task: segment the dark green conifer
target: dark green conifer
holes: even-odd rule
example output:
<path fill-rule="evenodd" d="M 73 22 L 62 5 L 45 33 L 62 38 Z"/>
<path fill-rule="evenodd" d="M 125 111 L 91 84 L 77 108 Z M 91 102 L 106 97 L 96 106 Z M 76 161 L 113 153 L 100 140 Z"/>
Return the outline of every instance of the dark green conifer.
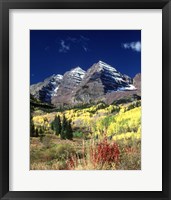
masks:
<path fill-rule="evenodd" d="M 43 129 L 44 128 L 40 127 L 39 132 L 40 135 L 43 135 L 44 133 Z"/>
<path fill-rule="evenodd" d="M 61 139 L 66 139 L 67 131 L 68 123 L 67 125 L 67 120 L 64 114 L 62 122 L 61 134 L 59 135 L 61 135 Z"/>
<path fill-rule="evenodd" d="M 42 127 L 40 127 L 39 132 L 40 140 L 42 143 L 43 139 L 43 138 L 45 135 Z"/>
<path fill-rule="evenodd" d="M 57 136 L 58 135 L 61 133 L 61 122 L 59 114 L 57 117 L 56 115 L 54 121 L 52 121 L 51 126 L 52 130 L 54 130 Z"/>
<path fill-rule="evenodd" d="M 35 131 L 35 137 L 38 137 L 39 136 L 39 132 L 38 127 Z"/>
<path fill-rule="evenodd" d="M 56 119 L 56 134 L 60 134 L 61 132 L 61 127 L 62 129 L 61 124 L 61 120 L 59 114 Z"/>
<path fill-rule="evenodd" d="M 35 128 L 33 120 L 33 117 L 31 113 L 30 116 L 30 136 L 33 137 L 34 137 L 35 133 Z"/>
<path fill-rule="evenodd" d="M 71 120 L 68 120 L 67 125 L 67 130 L 66 139 L 72 140 L 73 136 L 73 132 L 71 124 Z"/>

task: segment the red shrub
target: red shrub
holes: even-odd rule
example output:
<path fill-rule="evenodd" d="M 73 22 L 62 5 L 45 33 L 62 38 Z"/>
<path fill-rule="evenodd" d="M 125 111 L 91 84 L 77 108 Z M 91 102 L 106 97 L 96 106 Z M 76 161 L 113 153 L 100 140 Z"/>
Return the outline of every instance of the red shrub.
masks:
<path fill-rule="evenodd" d="M 90 144 L 87 151 L 85 151 L 85 147 L 83 142 L 82 154 L 83 156 L 80 160 L 78 156 L 72 156 L 66 161 L 67 167 L 68 170 L 72 170 L 78 167 L 78 165 L 83 169 L 91 169 L 91 165 L 93 165 L 93 169 L 99 168 L 100 165 L 100 169 L 105 164 L 109 165 L 113 163 L 117 164 L 119 161 L 120 152 L 118 144 L 114 143 L 109 143 L 106 138 L 104 140 L 98 143 L 90 143 Z"/>
<path fill-rule="evenodd" d="M 71 156 L 66 162 L 67 166 L 67 170 L 74 170 L 75 168 L 78 164 L 78 158 L 75 156 Z"/>
<path fill-rule="evenodd" d="M 106 163 L 110 164 L 114 162 L 117 163 L 119 160 L 120 151 L 119 150 L 119 146 L 115 143 L 110 143 L 106 140 L 108 139 L 104 139 L 102 142 L 98 143 L 95 149 L 92 148 L 91 151 L 91 155 L 92 161 L 94 164 L 99 163 L 103 164 Z"/>

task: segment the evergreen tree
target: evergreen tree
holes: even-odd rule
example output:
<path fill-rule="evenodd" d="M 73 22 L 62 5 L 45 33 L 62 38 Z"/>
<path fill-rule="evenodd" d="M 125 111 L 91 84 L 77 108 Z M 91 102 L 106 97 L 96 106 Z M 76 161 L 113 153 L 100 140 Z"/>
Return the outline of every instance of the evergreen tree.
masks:
<path fill-rule="evenodd" d="M 70 119 L 67 123 L 67 131 L 66 138 L 70 140 L 72 140 L 73 136 L 73 132 L 71 124 L 71 120 Z"/>
<path fill-rule="evenodd" d="M 52 121 L 50 125 L 51 125 L 51 128 L 54 132 L 54 121 Z"/>
<path fill-rule="evenodd" d="M 61 127 L 62 129 L 61 124 L 61 120 L 59 114 L 56 119 L 56 134 L 60 134 L 61 132 Z"/>
<path fill-rule="evenodd" d="M 65 114 L 63 117 L 62 124 L 61 134 L 59 135 L 61 135 L 61 139 L 66 139 L 67 131 L 68 126 L 66 116 L 65 118 Z"/>
<path fill-rule="evenodd" d="M 43 128 L 42 130 L 42 126 L 39 130 L 40 141 L 42 142 L 43 140 L 44 135 L 45 137 L 44 133 Z"/>
<path fill-rule="evenodd" d="M 43 135 L 44 133 L 43 129 L 41 128 L 43 127 L 40 127 L 39 132 L 40 135 Z"/>
<path fill-rule="evenodd" d="M 62 129 L 61 124 L 61 120 L 59 115 L 57 116 L 55 116 L 55 118 L 53 122 L 52 121 L 51 126 L 52 130 L 54 130 L 57 136 L 58 135 L 61 133 L 61 127 Z"/>
<path fill-rule="evenodd" d="M 30 136 L 33 137 L 34 137 L 35 133 L 35 126 L 34 125 L 32 113 L 30 115 Z"/>
<path fill-rule="evenodd" d="M 70 139 L 70 141 L 73 137 L 73 131 L 71 125 L 71 120 L 67 120 L 64 114 L 63 118 L 62 123 L 61 135 L 60 133 L 61 137 L 61 139 Z"/>
<path fill-rule="evenodd" d="M 35 131 L 35 137 L 38 137 L 39 135 L 39 130 L 37 128 Z"/>

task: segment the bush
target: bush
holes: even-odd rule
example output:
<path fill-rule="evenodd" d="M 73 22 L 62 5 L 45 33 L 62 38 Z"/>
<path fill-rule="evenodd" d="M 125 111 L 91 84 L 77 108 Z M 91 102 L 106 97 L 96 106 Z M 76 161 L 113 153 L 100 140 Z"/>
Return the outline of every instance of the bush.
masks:
<path fill-rule="evenodd" d="M 52 144 L 52 139 L 51 135 L 44 135 L 41 139 L 41 141 L 43 144 L 45 148 L 50 148 Z"/>
<path fill-rule="evenodd" d="M 141 141 L 139 140 L 132 140 L 128 139 L 126 142 L 126 144 L 123 144 L 123 140 L 122 143 L 120 140 L 121 151 L 120 162 L 118 166 L 119 169 L 122 170 L 140 170 L 141 168 Z"/>
<path fill-rule="evenodd" d="M 112 143 L 110 142 L 105 138 L 103 141 L 99 142 L 96 143 L 96 142 L 92 140 L 86 143 L 83 142 L 83 145 L 82 150 L 79 154 L 71 156 L 67 161 L 67 168 L 73 170 L 73 169 L 78 170 L 82 169 L 83 170 L 89 170 L 94 169 L 98 170 L 107 169 L 116 169 L 116 166 L 118 166 L 120 159 L 120 150 L 119 145 L 113 142 Z"/>
<path fill-rule="evenodd" d="M 73 137 L 78 138 L 82 138 L 84 136 L 82 132 L 77 131 L 73 133 Z"/>
<path fill-rule="evenodd" d="M 119 147 L 116 143 L 109 143 L 106 138 L 102 141 L 103 142 L 98 143 L 95 149 L 91 149 L 90 153 L 91 159 L 94 164 L 99 164 L 99 163 L 103 165 L 103 164 L 108 163 L 106 164 L 118 163 L 119 161 L 120 152 Z"/>
<path fill-rule="evenodd" d="M 71 157 L 71 156 L 76 154 L 76 151 L 75 150 L 71 145 L 67 144 L 59 144 L 54 147 L 50 149 L 51 156 L 52 154 L 55 160 L 56 159 L 62 161 L 63 161 Z"/>

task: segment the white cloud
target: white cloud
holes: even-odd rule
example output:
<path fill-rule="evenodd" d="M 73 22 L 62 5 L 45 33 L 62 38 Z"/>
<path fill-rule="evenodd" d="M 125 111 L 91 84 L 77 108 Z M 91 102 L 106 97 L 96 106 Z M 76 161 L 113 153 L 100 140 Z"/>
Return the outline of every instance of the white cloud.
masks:
<path fill-rule="evenodd" d="M 137 52 L 141 52 L 141 43 L 142 42 L 138 41 L 137 42 L 125 43 L 122 44 L 123 48 L 128 49 L 132 49 L 132 50 Z"/>
<path fill-rule="evenodd" d="M 82 46 L 85 52 L 89 51 L 88 50 L 88 48 L 84 46 Z"/>
<path fill-rule="evenodd" d="M 76 43 L 77 42 L 77 38 L 71 37 L 70 36 L 66 38 L 68 39 L 65 39 L 71 42 Z"/>
<path fill-rule="evenodd" d="M 85 41 L 89 41 L 89 38 L 86 37 L 82 35 L 80 35 L 80 40 Z"/>
<path fill-rule="evenodd" d="M 64 43 L 66 42 L 63 40 L 62 41 L 61 39 L 60 44 L 59 52 L 64 53 L 65 53 L 70 50 L 70 46 Z"/>
<path fill-rule="evenodd" d="M 69 36 L 64 39 L 61 39 L 59 43 L 60 45 L 58 49 L 59 52 L 62 53 L 66 53 L 76 46 L 82 48 L 82 50 L 86 52 L 89 51 L 88 44 L 89 38 L 86 37 L 82 35 L 81 35 L 77 37 L 71 37 Z"/>
<path fill-rule="evenodd" d="M 67 39 L 65 40 L 69 41 L 69 42 L 72 48 L 73 45 L 76 45 L 82 47 L 82 48 L 86 53 L 89 49 L 88 48 L 88 44 L 89 38 L 86 37 L 82 35 L 78 36 L 80 37 L 69 37 L 71 36 L 67 37 Z"/>

